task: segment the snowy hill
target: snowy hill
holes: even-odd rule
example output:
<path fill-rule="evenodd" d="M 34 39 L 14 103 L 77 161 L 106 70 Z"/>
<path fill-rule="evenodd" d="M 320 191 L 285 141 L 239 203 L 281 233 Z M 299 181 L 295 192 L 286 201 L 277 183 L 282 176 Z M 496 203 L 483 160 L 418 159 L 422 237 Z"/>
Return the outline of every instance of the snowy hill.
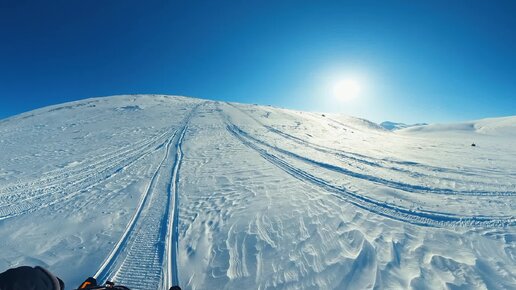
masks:
<path fill-rule="evenodd" d="M 451 125 L 428 125 L 390 132 L 367 120 L 333 114 L 325 115 L 260 106 L 156 95 L 140 95 L 89 99 L 39 109 L 0 121 L 0 269 L 21 265 L 43 265 L 60 276 L 70 290 L 90 275 L 124 284 L 132 289 L 165 289 L 173 283 L 191 289 L 516 289 L 516 117 L 498 118 Z"/>
<path fill-rule="evenodd" d="M 425 123 L 409 124 L 401 123 L 397 122 L 385 121 L 381 123 L 380 122 L 380 126 L 388 130 L 393 131 L 411 127 L 429 125 Z"/>
<path fill-rule="evenodd" d="M 509 116 L 511 117 L 489 118 L 475 121 L 447 124 L 432 124 L 430 125 L 406 128 L 405 132 L 416 133 L 429 133 L 434 132 L 441 133 L 445 132 L 458 133 L 466 133 L 470 134 L 472 133 L 488 135 L 499 136 L 509 135 L 513 136 L 516 135 L 516 116 Z"/>

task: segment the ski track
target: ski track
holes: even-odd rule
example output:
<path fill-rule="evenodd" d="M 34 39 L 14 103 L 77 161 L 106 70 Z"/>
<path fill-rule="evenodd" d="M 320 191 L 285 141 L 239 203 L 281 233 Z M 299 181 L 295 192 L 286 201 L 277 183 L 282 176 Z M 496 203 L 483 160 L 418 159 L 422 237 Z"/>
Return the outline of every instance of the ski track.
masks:
<path fill-rule="evenodd" d="M 417 185 L 385 179 L 380 177 L 353 171 L 349 169 L 311 159 L 297 154 L 291 151 L 286 150 L 270 144 L 258 139 L 239 129 L 243 133 L 248 137 L 259 143 L 282 153 L 311 164 L 356 178 L 372 182 L 392 188 L 400 190 L 418 193 L 426 193 L 452 195 L 479 196 L 516 196 L 516 192 L 512 191 L 486 191 L 470 190 L 466 191 L 460 190 L 454 190 L 446 188 L 440 188 Z M 353 160 L 373 167 L 379 167 L 406 173 L 410 173 L 412 171 L 395 167 L 385 166 L 378 162 L 365 160 L 362 156 L 359 158 L 351 156 L 349 152 L 345 152 L 314 144 L 276 129 L 269 126 L 265 125 L 254 117 L 243 110 L 231 104 L 231 106 L 245 114 L 267 130 L 285 138 L 294 141 L 299 144 L 310 147 L 320 152 L 331 154 L 335 156 Z M 409 164 L 416 164 L 421 167 L 427 167 L 431 170 L 436 171 L 447 171 L 447 169 L 431 167 L 412 162 Z M 406 162 L 396 162 L 406 164 Z"/>
<path fill-rule="evenodd" d="M 304 182 L 308 182 L 322 188 L 338 197 L 343 199 L 353 204 L 358 207 L 382 216 L 420 226 L 443 227 L 466 227 L 470 226 L 493 227 L 504 227 L 516 225 L 516 220 L 513 216 L 503 217 L 473 216 L 463 216 L 420 210 L 410 209 L 379 201 L 356 193 L 339 186 L 334 185 L 303 170 L 294 166 L 277 156 L 270 153 L 257 145 L 258 142 L 243 131 L 234 124 L 229 123 L 226 129 L 244 144 L 250 148 L 256 151 L 265 159 L 292 176 Z"/>
<path fill-rule="evenodd" d="M 132 289 L 164 289 L 168 290 L 171 285 L 178 285 L 179 281 L 177 273 L 178 215 L 178 193 L 179 171 L 183 153 L 181 148 L 190 118 L 192 117 L 198 106 L 196 106 L 185 119 L 181 128 L 170 137 L 165 147 L 165 152 L 148 185 L 132 218 L 122 236 L 106 259 L 99 268 L 94 277 L 103 282 L 110 280 L 128 286 Z"/>

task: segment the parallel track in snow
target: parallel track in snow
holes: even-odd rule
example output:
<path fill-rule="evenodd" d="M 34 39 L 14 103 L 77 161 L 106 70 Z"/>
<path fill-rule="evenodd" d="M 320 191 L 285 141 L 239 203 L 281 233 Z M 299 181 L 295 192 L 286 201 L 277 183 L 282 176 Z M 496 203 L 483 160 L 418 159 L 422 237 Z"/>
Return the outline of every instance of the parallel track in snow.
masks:
<path fill-rule="evenodd" d="M 396 220 L 405 222 L 421 226 L 440 227 L 461 227 L 468 226 L 497 227 L 516 226 L 516 218 L 512 216 L 493 217 L 489 216 L 462 216 L 458 215 L 406 208 L 384 202 L 368 197 L 331 183 L 308 172 L 289 163 L 284 159 L 277 155 L 271 153 L 262 147 L 268 147 L 261 143 L 234 124 L 228 123 L 227 130 L 245 145 L 259 153 L 263 158 L 292 176 L 304 182 L 311 183 L 358 207 L 376 214 Z"/>
<path fill-rule="evenodd" d="M 256 142 L 292 157 L 317 166 L 352 177 L 364 180 L 399 190 L 407 191 L 424 194 L 428 193 L 433 194 L 476 196 L 516 196 L 516 191 L 494 191 L 472 190 L 455 190 L 447 188 L 432 187 L 412 184 L 386 179 L 378 176 L 374 176 L 369 174 L 357 172 L 350 169 L 319 161 L 308 158 L 287 150 L 278 147 L 265 142 L 246 133 L 247 137 L 252 139 Z M 233 107 L 245 114 L 267 130 L 284 138 L 295 142 L 303 146 L 309 147 L 323 153 L 330 154 L 338 158 L 349 159 L 372 167 L 383 168 L 405 173 L 410 173 L 413 171 L 396 167 L 381 164 L 380 160 L 374 161 L 368 160 L 368 157 L 360 155 L 356 156 L 350 153 L 311 143 L 277 129 L 265 125 L 254 117 L 236 106 L 229 104 Z M 431 167 L 430 170 L 436 170 L 441 169 L 436 167 Z M 417 164 L 417 166 L 421 167 L 423 165 Z"/>
<path fill-rule="evenodd" d="M 162 159 L 152 176 L 145 192 L 142 196 L 139 204 L 132 218 L 122 236 L 100 267 L 94 276 L 98 281 L 103 282 L 110 280 L 127 286 L 132 289 L 167 289 L 173 285 L 178 285 L 179 281 L 177 271 L 178 215 L 179 207 L 178 194 L 179 170 L 183 155 L 182 145 L 189 121 L 197 107 L 186 117 L 181 128 L 170 137 L 164 149 L 164 154 Z"/>
<path fill-rule="evenodd" d="M 168 204 L 167 209 L 172 211 L 171 215 L 168 211 L 166 215 L 168 217 L 167 224 L 167 233 L 165 253 L 166 263 L 164 284 L 166 289 L 166 285 L 179 285 L 179 280 L 177 268 L 178 242 L 179 232 L 178 228 L 179 224 L 179 197 L 178 193 L 179 183 L 179 172 L 183 156 L 182 146 L 187 127 L 185 126 L 179 138 L 176 150 L 176 155 L 172 175 L 172 180 L 169 191 L 170 193 L 169 203 L 173 205 L 172 208 Z"/>
<path fill-rule="evenodd" d="M 81 162 L 78 166 L 72 167 L 66 167 L 57 169 L 43 173 L 41 177 L 35 180 L 22 181 L 0 188 L 0 203 L 7 201 L 11 198 L 16 197 L 21 194 L 26 195 L 30 197 L 64 187 L 71 180 L 78 180 L 103 170 L 107 167 L 112 167 L 124 159 L 147 150 L 151 147 L 163 143 L 170 134 L 170 130 L 166 130 L 157 134 L 152 138 L 142 140 L 115 150 L 109 151 L 101 150 L 98 154 L 95 152 L 91 153 L 92 159 Z"/>
<path fill-rule="evenodd" d="M 158 207 L 152 207 L 149 205 L 154 189 L 169 155 L 170 148 L 177 133 L 177 130 L 168 141 L 164 149 L 164 155 L 152 176 L 144 194 L 142 196 L 134 214 L 121 237 L 111 252 L 97 271 L 94 276 L 99 282 L 103 283 L 108 280 L 112 280 L 120 269 L 121 265 L 125 260 L 129 254 L 127 250 L 131 248 L 132 244 L 129 244 L 131 237 L 134 241 L 135 232 L 138 232 L 146 226 L 142 224 L 141 218 L 144 207 L 147 207 L 147 211 L 158 210 L 160 204 L 156 204 Z M 155 225 L 157 223 L 152 222 L 151 225 Z M 141 240 L 138 244 L 142 244 Z M 146 269 L 142 270 L 143 273 Z"/>
<path fill-rule="evenodd" d="M 0 196 L 0 220 L 3 220 L 31 212 L 57 204 L 74 197 L 79 194 L 88 192 L 94 186 L 110 179 L 122 172 L 146 156 L 165 146 L 166 141 L 165 137 L 169 131 L 163 133 L 152 139 L 145 142 L 139 142 L 139 146 L 118 150 L 111 156 L 103 155 L 96 161 L 81 167 L 71 169 L 67 172 L 59 172 L 54 175 L 48 176 L 32 183 L 27 183 L 14 187 L 9 187 L 4 191 L 13 191 L 8 194 Z"/>
<path fill-rule="evenodd" d="M 391 160 L 374 158 L 372 157 L 356 153 L 337 149 L 313 143 L 294 136 L 284 132 L 271 126 L 266 125 L 248 112 L 231 103 L 225 103 L 241 112 L 253 120 L 258 124 L 273 133 L 275 133 L 287 139 L 291 139 L 291 141 L 295 141 L 303 145 L 316 149 L 322 149 L 321 152 L 333 154 L 336 153 L 335 155 L 366 165 L 385 168 L 403 172 L 411 172 L 407 170 L 389 165 L 383 163 L 390 163 L 400 165 L 406 165 L 415 166 L 437 171 L 441 171 L 442 168 L 425 165 L 418 163 L 412 162 Z M 340 125 L 346 127 L 341 122 Z"/>

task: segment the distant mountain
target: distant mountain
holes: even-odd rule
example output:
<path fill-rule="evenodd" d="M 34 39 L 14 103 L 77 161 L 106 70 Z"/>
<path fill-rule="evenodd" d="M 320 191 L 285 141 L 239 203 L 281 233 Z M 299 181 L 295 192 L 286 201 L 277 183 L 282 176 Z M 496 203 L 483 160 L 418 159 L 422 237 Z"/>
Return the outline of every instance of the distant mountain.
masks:
<path fill-rule="evenodd" d="M 381 123 L 380 126 L 388 130 L 393 131 L 406 128 L 417 126 L 421 126 L 428 125 L 427 123 L 418 123 L 409 125 L 409 124 L 393 122 L 389 121 L 385 121 Z"/>

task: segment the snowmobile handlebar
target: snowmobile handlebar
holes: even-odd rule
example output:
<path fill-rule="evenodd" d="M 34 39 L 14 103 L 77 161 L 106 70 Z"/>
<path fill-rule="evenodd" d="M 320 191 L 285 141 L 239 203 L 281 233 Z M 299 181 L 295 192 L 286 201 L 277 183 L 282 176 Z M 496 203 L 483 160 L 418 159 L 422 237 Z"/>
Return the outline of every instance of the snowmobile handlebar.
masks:
<path fill-rule="evenodd" d="M 87 288 L 83 288 L 83 289 L 88 290 L 130 290 L 130 288 L 124 286 L 118 285 L 106 285 L 102 286 L 95 286 Z M 81 288 L 77 289 L 80 290 L 81 290 Z"/>
<path fill-rule="evenodd" d="M 120 285 L 116 285 L 112 282 L 108 281 L 104 285 L 98 286 L 97 283 L 96 279 L 92 277 L 88 277 L 81 285 L 77 290 L 131 290 L 128 287 Z M 172 290 L 180 290 L 182 289 L 178 286 L 173 286 L 169 289 Z"/>
<path fill-rule="evenodd" d="M 81 284 L 77 290 L 105 290 L 103 289 L 110 290 L 130 290 L 130 288 L 120 285 L 116 285 L 112 282 L 108 281 L 103 285 L 97 285 L 97 282 L 95 278 L 91 277 L 89 277 Z"/>

